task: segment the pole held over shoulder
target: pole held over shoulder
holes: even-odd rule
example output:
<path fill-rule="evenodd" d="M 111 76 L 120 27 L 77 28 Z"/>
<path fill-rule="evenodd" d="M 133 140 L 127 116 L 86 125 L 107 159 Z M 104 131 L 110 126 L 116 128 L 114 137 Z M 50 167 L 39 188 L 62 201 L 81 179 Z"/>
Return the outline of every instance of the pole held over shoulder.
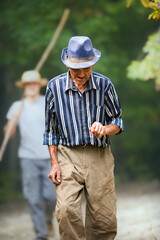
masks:
<path fill-rule="evenodd" d="M 57 28 L 48 46 L 42 55 L 40 59 L 35 68 L 35 70 L 39 71 L 43 65 L 47 58 L 54 46 L 64 26 L 68 18 L 70 11 L 69 9 L 65 9 L 61 19 Z"/>
<path fill-rule="evenodd" d="M 47 58 L 54 46 L 65 24 L 68 18 L 70 11 L 69 9 L 65 9 L 61 19 L 57 28 L 48 46 L 45 50 L 40 59 L 35 68 L 36 71 L 39 71 L 42 67 Z M 10 135 L 14 126 L 16 125 L 19 119 L 19 116 L 15 116 L 10 123 L 10 124 L 6 133 L 3 140 L 0 150 L 0 162 L 2 161 L 3 155 L 9 140 L 10 139 Z M 20 110 L 20 112 L 23 106 L 23 101 L 22 99 L 22 104 Z"/>

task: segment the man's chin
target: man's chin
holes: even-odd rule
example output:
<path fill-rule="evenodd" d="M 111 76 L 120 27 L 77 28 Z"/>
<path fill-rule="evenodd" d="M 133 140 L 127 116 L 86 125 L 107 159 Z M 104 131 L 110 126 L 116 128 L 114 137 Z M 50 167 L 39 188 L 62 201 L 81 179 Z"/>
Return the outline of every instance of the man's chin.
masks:
<path fill-rule="evenodd" d="M 76 78 L 75 80 L 78 82 L 80 82 L 84 81 L 84 78 Z"/>
<path fill-rule="evenodd" d="M 87 81 L 87 79 L 85 78 L 75 78 L 75 81 L 82 84 L 82 83 Z"/>
<path fill-rule="evenodd" d="M 33 97 L 37 95 L 37 93 L 35 92 L 31 92 L 33 93 L 28 93 L 28 96 Z"/>

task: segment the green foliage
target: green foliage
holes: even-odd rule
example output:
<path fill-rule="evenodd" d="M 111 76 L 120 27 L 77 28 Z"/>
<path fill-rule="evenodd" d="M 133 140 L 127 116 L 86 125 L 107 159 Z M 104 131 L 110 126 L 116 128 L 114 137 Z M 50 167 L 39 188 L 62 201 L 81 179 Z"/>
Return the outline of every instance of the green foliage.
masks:
<path fill-rule="evenodd" d="M 156 85 L 160 85 L 160 29 L 159 31 L 149 36 L 147 42 L 143 48 L 143 51 L 145 55 L 143 59 L 138 61 L 133 61 L 127 69 L 128 70 L 128 74 L 127 76 L 132 79 L 138 79 L 146 81 L 151 79 L 155 79 L 155 81 Z"/>
<path fill-rule="evenodd" d="M 21 200 L 23 199 L 21 191 L 21 178 L 19 173 L 16 173 L 4 172 L 0 174 L 0 204 L 7 202 L 12 202 L 14 200 Z"/>
<path fill-rule="evenodd" d="M 160 1 L 158 0 L 140 0 L 140 1 L 145 8 L 150 8 L 154 10 L 154 11 L 149 14 L 148 19 L 159 20 L 160 20 Z M 131 7 L 130 6 L 133 1 L 134 0 L 127 0 L 127 7 Z"/>

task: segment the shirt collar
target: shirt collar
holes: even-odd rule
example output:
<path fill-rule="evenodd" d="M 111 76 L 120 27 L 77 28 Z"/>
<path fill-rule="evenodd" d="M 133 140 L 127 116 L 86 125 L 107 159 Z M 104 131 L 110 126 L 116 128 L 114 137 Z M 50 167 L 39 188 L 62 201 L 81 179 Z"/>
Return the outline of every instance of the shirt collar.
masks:
<path fill-rule="evenodd" d="M 96 80 L 96 77 L 94 76 L 94 72 L 91 72 L 91 75 L 87 85 L 85 91 L 93 89 L 98 90 L 100 90 L 100 86 L 98 86 L 98 84 Z M 77 88 L 74 84 L 70 76 L 69 71 L 67 72 L 66 81 L 66 85 L 65 92 L 70 89 L 74 91 L 77 91 Z"/>
<path fill-rule="evenodd" d="M 73 90 L 75 90 L 75 85 L 74 85 L 69 73 L 69 71 L 67 72 L 66 81 L 66 85 L 65 92 L 70 89 Z"/>

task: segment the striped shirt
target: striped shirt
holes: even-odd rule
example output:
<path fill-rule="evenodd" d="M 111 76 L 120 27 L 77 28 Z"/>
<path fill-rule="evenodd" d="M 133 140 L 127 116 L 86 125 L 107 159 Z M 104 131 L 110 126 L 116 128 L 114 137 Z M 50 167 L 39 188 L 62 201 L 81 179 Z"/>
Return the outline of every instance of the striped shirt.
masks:
<path fill-rule="evenodd" d="M 47 88 L 46 93 L 45 122 L 44 145 L 56 145 L 60 144 L 70 146 L 89 144 L 101 147 L 104 147 L 110 144 L 110 137 L 106 135 L 100 139 L 93 137 L 89 130 L 94 122 L 99 122 L 103 125 L 114 124 L 120 127 L 120 133 L 123 129 L 123 122 L 121 116 L 121 110 L 119 101 L 113 85 L 110 80 L 106 77 L 100 74 L 91 71 L 91 76 L 82 94 L 73 83 L 68 70 L 68 72 L 54 78 L 49 82 Z"/>

